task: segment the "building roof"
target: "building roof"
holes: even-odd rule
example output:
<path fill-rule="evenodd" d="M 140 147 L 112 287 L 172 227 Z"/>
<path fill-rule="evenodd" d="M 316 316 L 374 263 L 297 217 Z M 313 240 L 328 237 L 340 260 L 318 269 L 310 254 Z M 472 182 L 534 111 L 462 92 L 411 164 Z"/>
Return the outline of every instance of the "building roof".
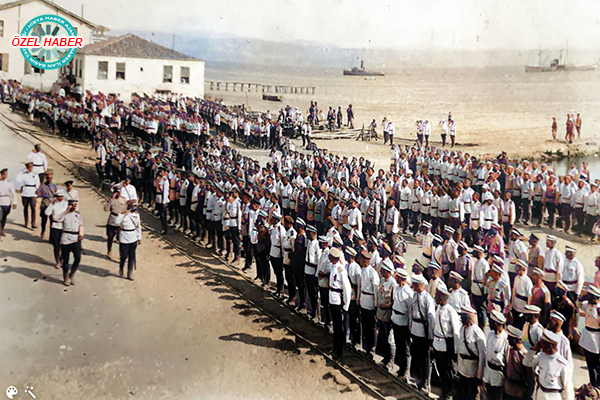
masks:
<path fill-rule="evenodd" d="M 19 0 L 11 2 L 8 3 L 0 4 L 0 10 L 7 9 L 25 4 L 36 1 L 40 2 L 65 14 L 76 20 L 93 28 L 97 28 L 97 25 L 88 20 L 87 20 L 49 0 Z"/>
<path fill-rule="evenodd" d="M 168 48 L 142 38 L 133 34 L 127 34 L 117 37 L 112 37 L 103 41 L 86 45 L 77 51 L 77 54 L 131 58 L 154 59 L 192 61 L 202 61 L 202 60 Z"/>

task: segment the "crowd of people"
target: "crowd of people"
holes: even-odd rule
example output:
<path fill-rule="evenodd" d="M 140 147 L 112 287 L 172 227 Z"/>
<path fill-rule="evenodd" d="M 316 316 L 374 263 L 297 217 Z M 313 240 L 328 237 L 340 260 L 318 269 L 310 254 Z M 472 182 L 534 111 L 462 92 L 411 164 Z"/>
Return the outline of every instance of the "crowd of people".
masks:
<path fill-rule="evenodd" d="M 13 86 L 13 109 L 27 111 L 51 126 L 63 125 L 63 134 L 92 139 L 100 181 L 110 180 L 114 194 L 108 206 L 107 253 L 117 232 L 129 231 L 116 221 L 130 207 L 142 204 L 158 213 L 164 234 L 172 226 L 234 263 L 243 258 L 243 270 L 248 273 L 255 265 L 256 278 L 266 291 L 275 275 L 274 293 L 334 333 L 333 357 L 341 357 L 347 341 L 370 355 L 377 353 L 385 365 L 397 364 L 399 376 L 425 390 L 429 389 L 432 371 L 439 377 L 443 398 L 459 395 L 474 399 L 481 389 L 489 399 L 574 398 L 572 346 L 583 349 L 593 387 L 600 387 L 600 273 L 585 283 L 584 268 L 572 246 L 561 251 L 558 238 L 548 234 L 542 248 L 539 235 L 524 236 L 515 223 L 547 223 L 550 228 L 592 235 L 598 220 L 598 178 L 594 182 L 586 165 L 559 177 L 543 163 L 510 160 L 505 153 L 495 158 L 481 158 L 459 150 L 429 148 L 423 138 L 412 146 L 392 145 L 391 169 L 375 171 L 368 159 L 335 155 L 322 148 L 309 153 L 289 151 L 278 141 L 268 142 L 270 162 L 263 166 L 231 146 L 228 137 L 236 137 L 232 121 L 241 115 L 245 122 L 271 121 L 266 115 L 252 115 L 240 107 L 229 108 L 219 103 L 173 95 L 166 98 L 135 96 L 127 107 L 115 97 L 85 93 L 82 102 L 29 91 Z M 416 237 L 422 255 L 410 261 L 405 258 L 408 235 Z M 82 115 L 90 124 L 76 126 L 67 112 Z M 580 315 L 585 316 L 585 330 L 575 329 Z M 125 256 L 136 250 L 121 250 L 122 270 Z M 214 135 L 207 121 L 214 121 Z"/>

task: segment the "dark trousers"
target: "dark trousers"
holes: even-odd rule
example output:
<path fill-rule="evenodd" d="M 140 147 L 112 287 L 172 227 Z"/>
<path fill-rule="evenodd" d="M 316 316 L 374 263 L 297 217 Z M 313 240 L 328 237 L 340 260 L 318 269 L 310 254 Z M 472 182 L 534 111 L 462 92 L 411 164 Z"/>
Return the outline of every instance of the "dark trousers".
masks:
<path fill-rule="evenodd" d="M 62 229 L 58 229 L 50 227 L 50 232 L 49 241 L 53 248 L 54 258 L 56 263 L 60 263 L 60 250 L 61 248 L 60 243 L 60 239 L 62 235 Z"/>
<path fill-rule="evenodd" d="M 404 376 L 406 372 L 408 367 L 408 363 L 410 359 L 410 352 L 409 348 L 410 342 L 410 331 L 408 326 L 402 326 L 392 323 L 392 326 L 396 348 L 395 359 L 395 363 L 399 368 L 398 374 L 400 377 Z"/>
<path fill-rule="evenodd" d="M 473 304 L 475 309 L 477 312 L 478 321 L 478 325 L 483 328 L 486 324 L 487 318 L 487 296 L 485 295 L 480 296 L 472 295 Z"/>
<path fill-rule="evenodd" d="M 285 280 L 287 284 L 288 292 L 288 299 L 293 299 L 296 295 L 296 281 L 294 272 L 293 268 L 291 264 L 287 265 L 284 265 L 283 267 L 285 274 Z"/>
<path fill-rule="evenodd" d="M 407 230 L 409 228 L 410 220 L 410 210 L 408 209 L 404 209 L 406 210 L 400 210 L 401 218 L 401 226 L 404 234 Z"/>
<path fill-rule="evenodd" d="M 284 285 L 283 270 L 283 258 L 279 257 L 271 257 L 270 260 L 276 279 L 276 283 L 277 293 L 281 293 L 283 290 Z"/>
<path fill-rule="evenodd" d="M 509 238 L 510 237 L 510 233 L 513 227 L 513 225 L 507 222 L 503 222 L 502 225 L 503 225 L 503 229 L 505 237 L 505 238 Z"/>
<path fill-rule="evenodd" d="M 321 322 L 327 326 L 331 323 L 332 319 L 329 307 L 329 288 L 319 287 L 319 291 L 321 306 Z"/>
<path fill-rule="evenodd" d="M 376 314 L 376 310 L 368 310 L 361 307 L 361 319 L 363 339 L 363 347 L 367 352 L 371 352 L 375 344 L 375 328 L 376 320 L 375 316 Z"/>
<path fill-rule="evenodd" d="M 522 215 L 522 198 L 519 196 L 513 196 L 512 199 L 515 205 L 515 221 L 519 222 Z"/>
<path fill-rule="evenodd" d="M 589 214 L 586 214 L 586 224 L 584 232 L 585 234 L 592 235 L 592 230 L 594 226 L 598 219 L 598 216 L 593 216 Z"/>
<path fill-rule="evenodd" d="M 441 399 L 445 399 L 452 395 L 453 381 L 451 371 L 452 373 L 452 361 L 453 355 L 449 352 L 443 352 L 435 351 L 434 355 L 438 372 L 439 373 L 442 392 Z"/>
<path fill-rule="evenodd" d="M 564 231 L 568 231 L 571 227 L 571 218 L 572 210 L 573 210 L 571 205 L 567 203 L 561 203 L 561 214 L 563 223 L 563 227 Z"/>
<path fill-rule="evenodd" d="M 31 215 L 31 222 L 33 227 L 37 226 L 36 225 L 36 219 L 35 210 L 36 206 L 37 198 L 33 197 L 22 197 L 22 201 L 24 217 L 25 225 L 29 225 L 29 215 Z"/>
<path fill-rule="evenodd" d="M 464 400 L 476 400 L 478 393 L 478 378 L 468 378 L 463 376 L 459 374 L 458 378 L 458 382 L 457 389 L 458 389 L 457 398 Z"/>
<path fill-rule="evenodd" d="M 257 276 L 260 280 L 263 286 L 269 285 L 270 279 L 270 269 L 268 259 L 267 261 L 268 252 L 263 252 L 261 253 L 257 251 L 255 246 L 253 246 L 253 252 L 255 256 L 257 267 Z M 271 264 L 273 264 L 273 258 L 271 258 Z"/>
<path fill-rule="evenodd" d="M 310 304 L 306 305 L 309 307 L 311 317 L 314 317 L 316 315 L 316 311 L 318 307 L 318 295 L 317 293 L 318 281 L 315 275 L 305 274 L 304 277 L 305 284 Z"/>
<path fill-rule="evenodd" d="M 69 244 L 61 245 L 61 254 L 63 273 L 66 278 L 68 273 L 72 277 L 78 269 L 81 259 L 82 247 L 81 242 L 76 242 Z M 69 266 L 71 252 L 73 255 L 73 265 Z"/>
<path fill-rule="evenodd" d="M 45 206 L 42 202 L 40 209 L 41 229 L 41 234 L 42 236 L 45 234 L 46 230 L 47 223 L 49 218 L 45 213 L 47 206 Z"/>
<path fill-rule="evenodd" d="M 546 208 L 548 212 L 548 224 L 550 228 L 554 228 L 555 218 L 556 208 L 556 204 L 554 203 L 547 202 L 546 204 Z"/>
<path fill-rule="evenodd" d="M 487 383 L 484 385 L 488 400 L 500 400 L 502 399 L 503 387 L 501 386 L 493 386 Z"/>
<path fill-rule="evenodd" d="M 540 201 L 535 200 L 533 201 L 532 212 L 532 218 L 533 218 L 537 219 L 537 223 L 540 224 L 543 222 L 542 206 L 542 202 Z"/>
<path fill-rule="evenodd" d="M 157 202 L 156 206 L 158 213 L 158 217 L 160 218 L 161 224 L 161 230 L 165 232 L 166 233 L 168 229 L 167 220 L 167 205 L 165 204 L 158 204 Z"/>
<path fill-rule="evenodd" d="M 377 336 L 376 353 L 383 357 L 383 362 L 385 366 L 391 360 L 392 354 L 392 346 L 391 348 L 389 337 L 391 333 L 392 326 L 391 322 L 382 321 L 382 320 L 377 319 L 377 327 L 378 331 Z"/>
<path fill-rule="evenodd" d="M 585 359 L 587 364 L 590 381 L 593 387 L 600 388 L 600 354 L 592 353 L 586 350 L 584 350 Z"/>
<path fill-rule="evenodd" d="M 249 236 L 243 236 L 242 239 L 242 243 L 244 251 L 244 256 L 245 260 L 244 267 L 245 269 L 249 269 L 251 267 L 252 263 L 252 248 Z"/>
<path fill-rule="evenodd" d="M 0 232 L 3 232 L 6 224 L 7 218 L 11 211 L 11 207 L 10 205 L 8 206 L 0 206 Z"/>
<path fill-rule="evenodd" d="M 306 301 L 306 295 L 304 275 L 304 270 L 305 264 L 302 262 L 297 264 L 293 264 L 292 271 L 294 275 L 294 282 L 296 286 L 298 295 L 298 299 L 297 304 L 300 310 L 305 307 Z"/>
<path fill-rule="evenodd" d="M 523 215 L 522 222 L 527 223 L 529 222 L 530 216 L 530 200 L 528 199 L 522 199 L 522 207 Z"/>
<path fill-rule="evenodd" d="M 120 253 L 120 260 L 119 267 L 120 271 L 123 271 L 126 260 L 127 262 L 127 268 L 128 274 L 131 274 L 136 264 L 136 256 L 137 242 L 133 242 L 128 244 L 120 243 L 119 247 Z"/>
<path fill-rule="evenodd" d="M 343 323 L 343 310 L 341 305 L 337 305 L 329 304 L 329 309 L 331 314 L 333 325 L 333 345 L 332 356 L 339 359 L 343 354 L 343 350 L 345 343 L 346 336 Z"/>
<path fill-rule="evenodd" d="M 348 314 L 349 320 L 349 326 L 350 336 L 351 342 L 353 346 L 360 343 L 361 337 L 360 314 L 359 307 L 356 300 L 351 300 L 349 306 Z"/>
<path fill-rule="evenodd" d="M 225 230 L 226 246 L 226 254 L 229 254 L 231 250 L 231 247 L 233 247 L 233 253 L 235 258 L 239 258 L 240 248 L 240 240 L 239 231 L 237 227 L 230 227 L 226 232 Z"/>
<path fill-rule="evenodd" d="M 412 335 L 411 352 L 412 359 L 411 366 L 411 374 L 415 377 L 417 386 L 420 390 L 424 387 L 429 377 L 430 365 L 429 342 L 427 338 Z"/>
<path fill-rule="evenodd" d="M 119 227 L 115 226 L 108 225 L 106 226 L 107 244 L 107 251 L 109 254 L 112 250 L 112 246 L 115 238 L 119 230 Z"/>

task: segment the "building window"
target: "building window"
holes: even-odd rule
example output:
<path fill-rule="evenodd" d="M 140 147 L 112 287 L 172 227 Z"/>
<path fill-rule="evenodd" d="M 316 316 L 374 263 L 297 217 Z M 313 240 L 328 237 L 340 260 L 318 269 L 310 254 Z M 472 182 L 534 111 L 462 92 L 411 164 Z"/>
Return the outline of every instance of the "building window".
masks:
<path fill-rule="evenodd" d="M 163 82 L 166 83 L 171 83 L 173 80 L 173 66 L 169 65 L 165 65 L 163 68 Z"/>
<path fill-rule="evenodd" d="M 143 72 L 144 71 L 143 67 L 140 67 L 140 72 Z"/>
<path fill-rule="evenodd" d="M 83 61 L 84 60 L 81 60 L 80 59 L 79 64 L 78 74 L 77 74 L 79 78 L 82 78 Z"/>
<path fill-rule="evenodd" d="M 4 37 L 4 21 L 2 20 L 0 20 L 0 37 Z"/>
<path fill-rule="evenodd" d="M 180 72 L 180 83 L 185 84 L 189 84 L 190 82 L 190 69 L 191 68 L 182 66 Z"/>
<path fill-rule="evenodd" d="M 33 72 L 36 74 L 44 74 L 45 70 L 44 69 L 40 69 L 35 67 L 33 67 Z M 40 60 L 41 62 L 45 62 L 45 56 L 43 56 Z"/>
<path fill-rule="evenodd" d="M 9 64 L 8 65 L 9 54 L 7 53 L 2 53 L 0 59 L 0 70 L 6 72 L 8 72 L 8 68 Z"/>
<path fill-rule="evenodd" d="M 78 34 L 78 28 L 77 27 L 73 27 L 75 32 L 75 36 L 79 35 Z"/>
<path fill-rule="evenodd" d="M 119 80 L 125 80 L 125 63 L 121 63 L 117 62 L 116 65 L 116 79 Z"/>
<path fill-rule="evenodd" d="M 108 78 L 108 62 L 106 61 L 99 61 L 98 64 L 98 79 L 103 80 L 109 79 Z"/>

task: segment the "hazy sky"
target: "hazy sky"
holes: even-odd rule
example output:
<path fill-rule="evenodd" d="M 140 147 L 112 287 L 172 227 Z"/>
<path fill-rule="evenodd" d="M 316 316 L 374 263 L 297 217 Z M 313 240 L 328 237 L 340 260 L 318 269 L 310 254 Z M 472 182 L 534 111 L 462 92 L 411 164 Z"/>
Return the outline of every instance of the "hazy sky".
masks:
<path fill-rule="evenodd" d="M 79 14 L 84 3 L 84 16 L 111 29 L 168 32 L 179 34 L 208 31 L 220 36 L 233 36 L 282 41 L 302 40 L 329 43 L 346 47 L 437 47 L 466 49 L 564 47 L 567 42 L 570 48 L 600 49 L 600 0 L 451 0 L 384 1 L 376 0 L 223 0 L 219 1 L 193 0 L 106 0 L 102 1 L 80 0 L 54 0 L 59 4 Z"/>

